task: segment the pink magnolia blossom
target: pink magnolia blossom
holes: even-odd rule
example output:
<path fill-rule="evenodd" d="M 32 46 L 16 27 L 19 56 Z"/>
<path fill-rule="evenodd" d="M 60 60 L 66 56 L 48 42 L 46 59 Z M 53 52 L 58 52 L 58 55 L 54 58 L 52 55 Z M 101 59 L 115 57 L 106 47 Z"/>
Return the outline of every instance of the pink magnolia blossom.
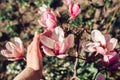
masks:
<path fill-rule="evenodd" d="M 105 80 L 105 76 L 101 73 L 99 72 L 96 77 L 95 80 Z"/>
<path fill-rule="evenodd" d="M 120 65 L 119 60 L 118 62 L 119 58 L 119 54 L 116 54 L 118 53 L 114 51 L 112 52 L 107 55 L 103 55 L 103 59 L 105 63 L 105 66 L 107 66 L 109 70 L 117 70 Z"/>
<path fill-rule="evenodd" d="M 53 30 L 56 26 L 57 28 L 57 20 L 55 14 L 51 11 L 45 11 L 41 16 L 41 20 L 38 20 L 38 22 L 39 22 L 41 26 L 46 27 L 48 29 Z"/>
<path fill-rule="evenodd" d="M 104 35 L 98 30 L 93 30 L 91 33 L 91 35 L 93 42 L 87 42 L 83 44 L 83 49 L 88 52 L 95 52 L 95 50 L 98 54 L 99 53 L 103 55 L 103 59 L 104 61 L 109 63 L 111 60 L 109 60 L 118 54 L 114 51 L 114 49 L 117 43 L 117 39 L 113 38 L 111 38 L 111 36 L 107 34 L 105 35 Z"/>
<path fill-rule="evenodd" d="M 11 43 L 13 42 L 7 42 L 6 44 L 6 48 L 8 49 L 4 50 L 1 50 L 1 54 L 7 58 L 8 60 L 13 61 L 23 58 L 24 54 L 24 49 L 23 44 L 20 38 L 16 37 L 14 38 L 15 44 Z"/>
<path fill-rule="evenodd" d="M 67 7 L 71 4 L 73 0 L 62 0 L 62 1 Z"/>
<path fill-rule="evenodd" d="M 117 53 L 118 52 L 112 51 L 114 52 L 111 52 L 108 54 L 103 55 L 103 59 L 105 63 L 106 61 L 106 64 L 111 64 L 111 65 L 118 62 L 119 56 Z"/>
<path fill-rule="evenodd" d="M 74 18 L 78 16 L 81 10 L 80 9 L 80 4 L 78 3 L 73 3 L 69 5 L 69 13 L 72 19 L 73 18 Z"/>
<path fill-rule="evenodd" d="M 63 58 L 67 56 L 68 55 L 64 54 L 66 50 L 72 47 L 73 47 L 74 41 L 74 35 L 72 34 L 68 35 L 68 37 L 66 38 L 64 38 L 64 33 L 62 29 L 63 28 L 57 27 L 52 31 L 54 32 L 52 32 L 48 30 L 45 31 L 41 36 L 41 40 L 40 40 L 43 45 L 42 48 L 44 53 L 49 56 L 56 56 L 60 58 Z"/>
<path fill-rule="evenodd" d="M 39 12 L 37 13 L 42 14 L 47 11 L 50 11 L 50 8 L 44 4 L 39 8 Z"/>

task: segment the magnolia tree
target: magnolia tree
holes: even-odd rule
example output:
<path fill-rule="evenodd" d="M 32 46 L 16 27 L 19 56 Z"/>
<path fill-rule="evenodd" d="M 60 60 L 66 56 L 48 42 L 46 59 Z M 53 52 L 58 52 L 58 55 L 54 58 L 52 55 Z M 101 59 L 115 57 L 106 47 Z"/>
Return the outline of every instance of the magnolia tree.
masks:
<path fill-rule="evenodd" d="M 105 80 L 107 77 L 107 72 L 112 71 L 113 69 L 113 71 L 117 70 L 120 64 L 119 61 L 119 52 L 115 48 L 118 42 L 119 41 L 115 38 L 112 38 L 110 34 L 111 33 L 102 33 L 100 30 L 96 29 L 95 29 L 90 32 L 89 32 L 84 28 L 85 27 L 81 28 L 81 32 L 75 33 L 73 32 L 75 31 L 70 30 L 67 34 L 65 30 L 64 32 L 64 26 L 61 26 L 59 23 L 58 18 L 61 18 L 62 16 L 60 12 L 59 11 L 55 11 L 49 7 L 44 4 L 39 8 L 38 14 L 39 12 L 40 18 L 38 21 L 39 25 L 44 28 L 43 34 L 42 32 L 40 41 L 42 44 L 42 46 L 40 48 L 46 56 L 55 57 L 60 58 L 60 60 L 66 60 L 67 58 L 71 58 L 74 59 L 74 63 L 72 76 L 71 77 L 67 79 L 74 80 L 72 79 L 79 80 L 82 78 L 78 77 L 77 70 L 78 69 L 81 67 L 82 69 L 82 66 L 77 66 L 79 61 L 89 62 L 97 64 L 99 64 L 99 62 L 101 62 L 100 66 L 96 68 L 98 68 L 98 72 L 95 74 L 94 79 L 97 80 Z M 1 54 L 11 61 L 15 61 L 21 59 L 25 57 L 25 48 L 23 45 L 23 43 L 20 38 L 16 37 L 15 37 L 14 41 L 15 41 L 14 43 L 10 42 L 7 42 L 6 45 L 6 49 L 2 50 L 1 49 Z M 68 12 L 69 17 L 67 21 L 68 23 L 72 20 L 76 19 L 80 15 L 81 9 L 80 4 L 79 2 L 75 2 L 72 0 L 62 0 Z M 81 38 L 82 37 L 84 32 L 91 35 L 87 36 L 83 41 Z M 63 65 L 67 67 L 71 65 L 68 62 L 68 64 Z M 44 74 L 46 72 L 43 72 L 43 76 Z M 97 63 L 95 62 L 98 61 Z M 70 60 L 72 59 L 68 59 Z M 90 39 L 87 39 L 88 38 Z M 81 42 L 82 41 L 84 42 Z M 71 51 L 73 52 L 70 52 Z"/>

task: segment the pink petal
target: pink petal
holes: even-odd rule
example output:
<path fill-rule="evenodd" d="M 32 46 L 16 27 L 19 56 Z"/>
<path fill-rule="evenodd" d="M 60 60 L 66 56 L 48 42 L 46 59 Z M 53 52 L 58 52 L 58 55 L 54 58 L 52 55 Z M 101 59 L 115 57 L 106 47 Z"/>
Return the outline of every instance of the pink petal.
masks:
<path fill-rule="evenodd" d="M 55 40 L 52 39 L 43 35 L 41 35 L 41 39 L 40 40 L 43 45 L 49 48 L 54 49 L 55 45 Z"/>
<path fill-rule="evenodd" d="M 80 5 L 81 4 L 78 3 L 74 4 L 73 9 L 74 14 L 73 12 L 74 15 L 75 13 L 75 16 L 79 14 L 80 12 Z"/>
<path fill-rule="evenodd" d="M 61 41 L 60 43 L 59 41 L 55 43 L 55 46 L 54 51 L 56 55 L 59 55 L 59 53 L 62 43 L 61 45 Z"/>
<path fill-rule="evenodd" d="M 112 64 L 116 63 L 117 61 L 118 63 L 119 56 L 120 55 L 116 53 L 118 52 L 113 51 L 115 52 L 111 52 L 109 56 L 108 54 L 109 60 L 109 62 Z"/>
<path fill-rule="evenodd" d="M 39 25 L 43 27 L 47 27 L 45 23 L 45 21 L 39 20 L 38 21 Z"/>
<path fill-rule="evenodd" d="M 96 51 L 101 54 L 104 55 L 107 51 L 101 47 L 97 46 L 99 47 L 95 47 Z"/>
<path fill-rule="evenodd" d="M 13 52 L 12 52 L 16 59 L 17 58 L 23 58 L 24 54 L 25 53 L 18 48 L 15 48 Z"/>
<path fill-rule="evenodd" d="M 13 55 L 15 54 L 7 50 L 3 50 L 2 49 L 1 54 L 6 57 L 9 61 L 13 61 L 21 59 L 23 56 L 19 56 L 19 57 L 15 55 Z"/>
<path fill-rule="evenodd" d="M 9 58 L 8 61 L 14 61 L 19 60 L 14 58 Z"/>
<path fill-rule="evenodd" d="M 7 50 L 11 51 L 12 52 L 14 50 L 15 46 L 12 42 L 7 42 L 6 45 Z"/>
<path fill-rule="evenodd" d="M 61 55 L 57 55 L 57 57 L 62 59 L 68 56 L 67 54 L 59 54 Z"/>
<path fill-rule="evenodd" d="M 111 37 L 110 34 L 106 34 L 104 35 L 106 42 L 106 43 L 110 41 Z"/>
<path fill-rule="evenodd" d="M 53 11 L 50 11 L 48 15 L 48 18 L 50 18 L 56 22 L 57 22 L 56 16 Z"/>
<path fill-rule="evenodd" d="M 12 57 L 7 59 L 10 61 L 14 61 L 22 59 L 22 58 L 21 58 Z"/>
<path fill-rule="evenodd" d="M 92 40 L 95 42 L 99 42 L 103 45 L 106 45 L 106 41 L 104 35 L 102 35 L 102 33 L 98 30 L 94 30 L 91 32 Z"/>
<path fill-rule="evenodd" d="M 104 62 L 106 62 L 106 64 L 113 64 L 117 62 L 119 58 L 119 54 L 118 56 L 117 52 L 114 51 L 114 52 L 109 53 L 108 55 L 104 55 L 104 59 L 103 57 Z"/>
<path fill-rule="evenodd" d="M 74 46 L 74 35 L 73 34 L 69 34 L 67 38 L 65 39 L 68 45 L 68 48 L 70 48 Z"/>
<path fill-rule="evenodd" d="M 101 45 L 98 43 L 86 42 L 82 44 L 83 49 L 88 52 L 93 52 L 97 50 L 94 48 Z"/>
<path fill-rule="evenodd" d="M 105 80 L 105 76 L 101 73 L 98 73 L 95 79 L 96 80 Z"/>
<path fill-rule="evenodd" d="M 107 42 L 106 49 L 107 47 L 107 51 L 108 53 L 113 50 L 113 44 L 109 42 Z"/>
<path fill-rule="evenodd" d="M 111 39 L 110 40 L 110 44 L 112 44 L 112 48 L 111 45 L 109 50 L 113 50 L 115 47 L 118 41 L 117 39 L 113 38 Z M 109 44 L 108 45 L 109 47 Z"/>
<path fill-rule="evenodd" d="M 76 4 L 72 3 L 74 4 L 69 5 L 69 13 L 72 18 L 75 18 L 77 15 L 78 17 L 78 15 L 80 12 L 80 4 L 78 3 L 74 3 Z"/>
<path fill-rule="evenodd" d="M 63 32 L 62 28 L 60 28 L 59 26 L 55 28 L 52 34 L 51 38 L 55 40 L 56 41 L 60 41 L 61 43 L 64 39 L 64 30 Z"/>
<path fill-rule="evenodd" d="M 107 66 L 109 63 L 109 57 L 107 55 L 103 55 L 103 60 L 106 64 Z"/>
<path fill-rule="evenodd" d="M 63 53 L 68 49 L 74 46 L 74 36 L 75 35 L 72 34 L 68 35 L 68 36 L 62 43 L 59 53 Z"/>
<path fill-rule="evenodd" d="M 71 17 L 73 12 L 72 11 L 73 4 L 72 4 L 70 5 L 69 6 L 69 13 Z"/>
<path fill-rule="evenodd" d="M 15 37 L 14 39 L 15 43 L 15 46 L 21 50 L 21 51 L 25 51 L 24 50 L 23 44 L 20 38 L 19 37 Z"/>
<path fill-rule="evenodd" d="M 47 19 L 46 22 L 46 27 L 47 25 L 48 29 L 53 30 L 57 25 L 57 24 L 54 20 L 50 19 Z"/>
<path fill-rule="evenodd" d="M 66 49 L 67 51 L 68 45 L 66 41 L 64 41 L 63 43 L 62 41 L 59 52 L 61 54 L 65 53 Z"/>
<path fill-rule="evenodd" d="M 44 36 L 51 37 L 52 31 L 47 29 L 46 28 L 42 34 L 41 32 L 41 36 L 44 35 Z"/>
<path fill-rule="evenodd" d="M 1 50 L 1 54 L 6 57 L 15 57 L 12 53 L 11 51 L 7 50 Z"/>
<path fill-rule="evenodd" d="M 41 16 L 41 18 L 39 22 L 41 26 L 46 27 L 48 27 L 46 25 L 46 21 L 48 18 L 48 16 L 49 12 L 48 11 L 44 12 Z"/>
<path fill-rule="evenodd" d="M 54 52 L 50 49 L 44 46 L 42 46 L 43 52 L 48 56 L 55 56 Z"/>

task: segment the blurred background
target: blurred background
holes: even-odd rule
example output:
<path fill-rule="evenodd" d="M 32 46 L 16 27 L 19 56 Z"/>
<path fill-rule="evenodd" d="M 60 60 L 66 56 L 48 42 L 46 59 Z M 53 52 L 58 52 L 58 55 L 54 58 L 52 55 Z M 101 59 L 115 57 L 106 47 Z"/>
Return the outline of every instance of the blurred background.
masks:
<path fill-rule="evenodd" d="M 71 49 L 66 52 L 69 53 L 69 57 L 68 57 L 64 59 L 59 59 L 55 57 L 45 57 L 44 60 L 43 78 L 46 80 L 68 80 L 72 77 L 74 72 L 73 67 L 74 67 L 76 58 L 75 57 L 75 52 L 76 48 L 78 49 L 80 57 L 78 60 L 77 67 L 77 76 L 82 80 L 94 80 L 98 72 L 101 72 L 107 76 L 107 80 L 120 80 L 120 68 L 117 70 L 113 71 L 107 70 L 103 70 L 104 68 L 103 63 L 99 61 L 102 57 L 101 55 L 95 56 L 95 54 L 94 54 L 83 52 L 81 50 L 82 43 L 88 40 L 90 40 L 90 33 L 93 29 L 97 29 L 101 31 L 103 33 L 110 33 L 112 37 L 114 37 L 118 39 L 118 43 L 116 47 L 116 51 L 120 54 L 120 0 L 75 0 L 75 2 L 79 2 L 81 7 L 81 12 L 77 18 L 69 20 L 69 17 L 68 10 L 61 0 L 0 0 L 0 50 L 4 49 L 5 47 L 5 43 L 8 41 L 13 41 L 13 38 L 16 36 L 21 38 L 24 44 L 26 50 L 33 37 L 34 32 L 37 31 L 41 33 L 42 33 L 44 29 L 39 25 L 38 20 L 39 18 L 40 20 L 40 15 L 38 12 L 40 7 L 44 4 L 45 4 L 51 8 L 54 12 L 58 11 L 60 13 L 61 17 L 57 16 L 58 24 L 62 27 L 66 34 L 67 35 L 71 33 L 75 35 L 75 46 Z M 20 60 L 13 62 L 9 61 L 4 57 L 0 54 L 0 80 L 11 80 L 24 69 L 26 64 L 24 60 Z"/>

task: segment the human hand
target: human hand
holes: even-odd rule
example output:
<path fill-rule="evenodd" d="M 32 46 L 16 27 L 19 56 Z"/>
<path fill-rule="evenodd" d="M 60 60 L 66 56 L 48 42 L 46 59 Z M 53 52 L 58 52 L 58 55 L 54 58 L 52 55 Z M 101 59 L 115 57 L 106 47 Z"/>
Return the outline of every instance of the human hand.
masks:
<path fill-rule="evenodd" d="M 19 75 L 14 78 L 14 80 L 34 80 L 32 79 L 36 80 L 40 80 L 40 79 L 42 76 L 42 72 L 43 62 L 42 64 L 43 60 L 42 53 L 41 54 L 40 47 L 40 34 L 36 32 L 35 33 L 33 40 L 29 46 L 28 45 L 27 54 L 27 58 L 26 56 L 27 60 L 27 66 Z"/>
<path fill-rule="evenodd" d="M 29 46 L 28 45 L 27 54 L 27 67 L 29 67 L 37 71 L 38 71 L 42 72 L 43 62 L 42 64 L 43 60 L 42 53 L 41 54 L 40 47 L 40 34 L 36 32 L 35 33 L 33 40 Z"/>

